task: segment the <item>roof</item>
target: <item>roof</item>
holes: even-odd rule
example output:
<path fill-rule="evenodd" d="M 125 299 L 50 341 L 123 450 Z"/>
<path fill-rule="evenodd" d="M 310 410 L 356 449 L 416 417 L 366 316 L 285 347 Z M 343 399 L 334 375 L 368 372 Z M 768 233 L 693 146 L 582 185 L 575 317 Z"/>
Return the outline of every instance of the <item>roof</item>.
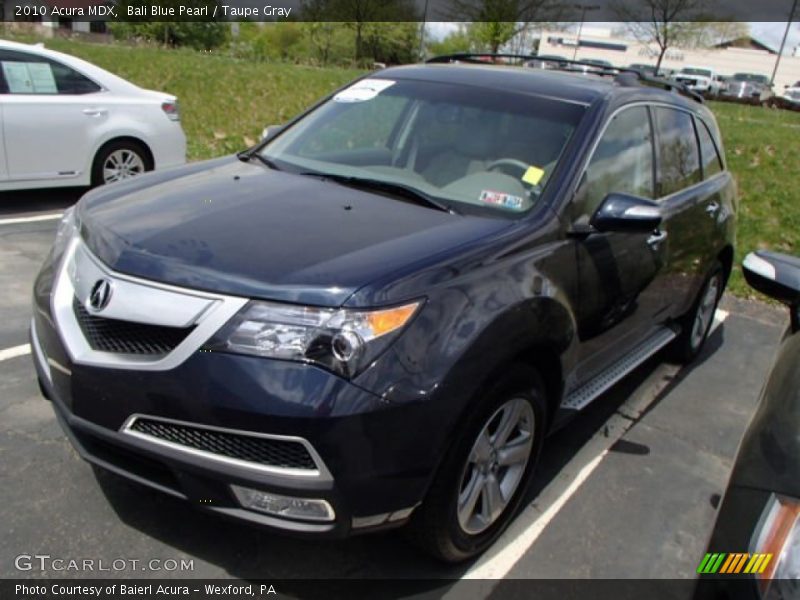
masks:
<path fill-rule="evenodd" d="M 732 47 L 743 48 L 747 48 L 765 51 L 771 54 L 778 54 L 773 48 L 751 36 L 744 36 L 722 42 L 714 46 L 714 48 L 727 48 Z"/>
<path fill-rule="evenodd" d="M 531 94 L 589 105 L 598 98 L 607 95 L 616 87 L 610 79 L 560 71 L 527 68 L 514 66 L 463 64 L 418 64 L 391 68 L 381 71 L 379 75 L 386 78 L 411 79 L 449 83 L 522 94 Z"/>
<path fill-rule="evenodd" d="M 587 105 L 599 100 L 618 97 L 622 103 L 628 100 L 664 101 L 697 109 L 700 104 L 680 94 L 647 85 L 625 85 L 615 78 L 565 71 L 490 64 L 444 63 L 429 63 L 394 67 L 376 73 L 377 77 L 439 82 L 484 88 L 499 92 L 532 95 Z"/>

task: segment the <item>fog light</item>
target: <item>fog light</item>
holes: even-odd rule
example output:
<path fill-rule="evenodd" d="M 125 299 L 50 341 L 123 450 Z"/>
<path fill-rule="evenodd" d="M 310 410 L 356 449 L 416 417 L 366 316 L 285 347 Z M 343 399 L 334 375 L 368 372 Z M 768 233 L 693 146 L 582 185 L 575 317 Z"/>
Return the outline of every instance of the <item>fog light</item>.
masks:
<path fill-rule="evenodd" d="M 312 521 L 333 521 L 335 517 L 334 510 L 326 500 L 291 497 L 263 491 L 232 485 L 231 488 L 240 504 L 245 508 L 281 517 Z"/>

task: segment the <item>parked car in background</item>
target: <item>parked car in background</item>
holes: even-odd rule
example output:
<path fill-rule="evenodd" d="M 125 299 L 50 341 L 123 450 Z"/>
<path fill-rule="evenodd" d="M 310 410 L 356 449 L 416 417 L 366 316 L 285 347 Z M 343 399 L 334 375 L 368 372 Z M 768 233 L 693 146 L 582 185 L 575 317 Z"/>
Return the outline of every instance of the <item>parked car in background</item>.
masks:
<path fill-rule="evenodd" d="M 756 105 L 764 105 L 770 102 L 773 95 L 769 79 L 766 75 L 749 73 L 737 73 L 732 76 L 720 90 L 719 98 L 723 100 L 746 103 Z"/>
<path fill-rule="evenodd" d="M 708 547 L 706 558 L 697 570 L 701 575 L 696 592 L 696 600 L 790 600 L 800 598 L 800 258 L 759 250 L 748 255 L 742 265 L 745 278 L 753 288 L 787 305 L 790 312 L 790 322 L 754 414 L 741 443 Z"/>
<path fill-rule="evenodd" d="M 524 62 L 524 66 L 529 68 L 552 69 L 557 69 L 564 65 L 567 58 L 559 55 L 539 55 L 535 58 Z"/>
<path fill-rule="evenodd" d="M 142 177 L 89 192 L 65 218 L 35 283 L 31 341 L 40 385 L 82 458 L 225 517 L 298 534 L 335 537 L 409 524 L 411 538 L 436 557 L 462 561 L 487 549 L 515 516 L 548 435 L 662 348 L 676 361 L 690 362 L 701 352 L 733 263 L 736 214 L 735 183 L 725 164 L 719 130 L 712 112 L 696 97 L 625 74 L 611 77 L 479 63 L 483 55 L 460 54 L 373 73 L 328 97 L 281 128 L 268 128 L 263 142 L 245 152 Z"/>
<path fill-rule="evenodd" d="M 652 76 L 655 75 L 655 66 L 650 64 L 635 63 L 627 66 L 628 69 L 634 70 L 639 72 L 643 74 Z"/>
<path fill-rule="evenodd" d="M 783 108 L 794 110 L 800 110 L 800 80 L 792 85 L 785 88 L 783 93 L 781 96 L 777 96 L 772 99 L 774 104 Z"/>
<path fill-rule="evenodd" d="M 672 76 L 674 80 L 685 85 L 689 89 L 708 97 L 716 97 L 719 93 L 722 85 L 718 74 L 712 69 L 705 67 L 684 67 L 677 73 Z"/>
<path fill-rule="evenodd" d="M 145 90 L 111 73 L 80 59 L 36 45 L 29 45 L 0 40 L 0 143 L 0 190 L 97 185 L 124 180 L 150 170 L 185 164 L 186 143 L 176 97 L 165 93 Z"/>

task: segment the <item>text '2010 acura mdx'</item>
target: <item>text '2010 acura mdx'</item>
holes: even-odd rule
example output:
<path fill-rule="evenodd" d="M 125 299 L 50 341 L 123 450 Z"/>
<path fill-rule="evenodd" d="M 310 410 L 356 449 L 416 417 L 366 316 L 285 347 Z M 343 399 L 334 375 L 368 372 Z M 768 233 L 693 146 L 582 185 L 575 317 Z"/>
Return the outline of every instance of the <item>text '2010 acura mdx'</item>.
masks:
<path fill-rule="evenodd" d="M 413 538 L 434 555 L 451 562 L 483 552 L 513 518 L 549 433 L 663 347 L 681 362 L 694 358 L 702 347 L 733 262 L 735 184 L 725 165 L 718 128 L 710 111 L 685 91 L 626 72 L 612 77 L 497 65 L 456 64 L 446 59 L 436 63 L 385 69 L 344 87 L 241 155 L 197 163 L 90 191 L 63 219 L 52 250 L 35 282 L 31 342 L 41 387 L 78 452 L 92 463 L 218 513 L 297 534 L 339 537 L 408 523 Z"/>

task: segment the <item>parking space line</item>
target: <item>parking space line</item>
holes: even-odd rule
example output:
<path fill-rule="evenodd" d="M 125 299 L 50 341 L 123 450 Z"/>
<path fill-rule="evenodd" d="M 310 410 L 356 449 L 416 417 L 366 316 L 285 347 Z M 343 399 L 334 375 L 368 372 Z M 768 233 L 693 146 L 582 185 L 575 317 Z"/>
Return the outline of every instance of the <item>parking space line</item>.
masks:
<path fill-rule="evenodd" d="M 494 580 L 505 577 L 536 541 L 546 527 L 601 463 L 611 448 L 634 424 L 670 382 L 679 367 L 661 364 L 642 386 L 644 393 L 631 395 L 579 451 L 528 507 L 518 516 L 507 532 L 503 534 L 491 549 L 469 569 L 462 579 L 484 580 L 477 588 L 458 589 L 458 583 L 446 594 L 446 598 L 477 597 L 486 597 L 494 586 Z M 722 324 L 730 314 L 718 308 L 709 334 Z"/>
<path fill-rule="evenodd" d="M 60 219 L 63 215 L 62 211 L 57 213 L 51 213 L 26 217 L 19 217 L 3 219 L 0 219 L 0 225 L 6 225 L 27 223 Z"/>
<path fill-rule="evenodd" d="M 30 344 L 23 344 L 21 345 L 0 350 L 0 362 L 17 357 L 26 355 L 31 352 L 31 348 Z"/>

